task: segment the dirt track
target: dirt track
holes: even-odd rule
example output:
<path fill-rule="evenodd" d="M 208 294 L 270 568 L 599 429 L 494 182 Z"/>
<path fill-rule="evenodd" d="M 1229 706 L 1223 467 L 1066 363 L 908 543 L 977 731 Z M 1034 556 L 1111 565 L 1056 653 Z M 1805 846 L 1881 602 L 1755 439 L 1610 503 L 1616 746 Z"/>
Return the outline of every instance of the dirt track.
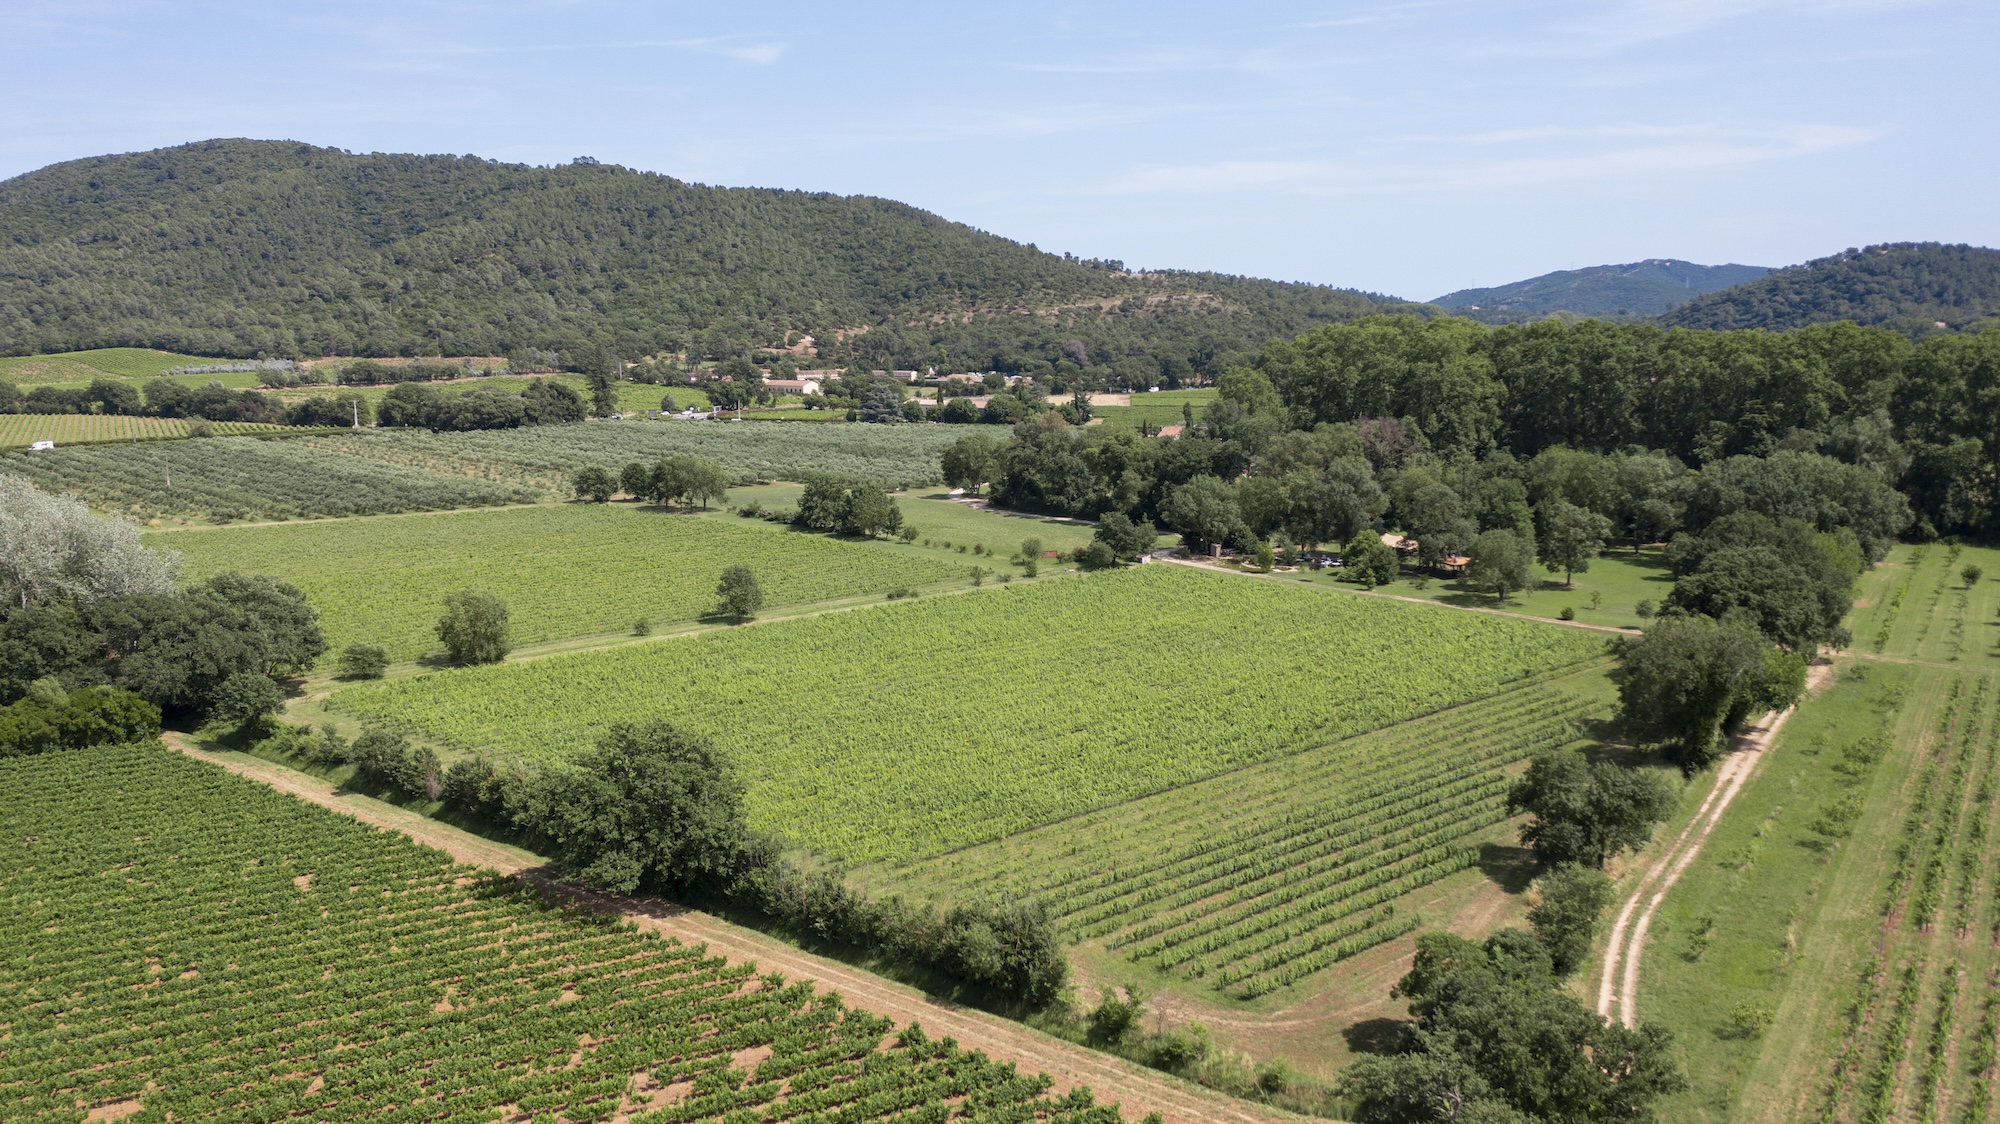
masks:
<path fill-rule="evenodd" d="M 1601 972 L 1597 1005 L 1599 1015 L 1618 1018 L 1627 1027 L 1636 1025 L 1636 999 L 1643 948 L 1651 922 L 1669 890 L 1692 862 L 1783 726 L 1797 707 L 1765 715 L 1760 724 L 1736 738 L 1736 749 L 1718 766 L 1713 786 L 1682 832 L 1657 856 L 1626 899 L 1616 919 Z M 1817 691 L 1832 679 L 1832 665 L 1819 665 L 1808 669 L 1807 692 Z"/>
<path fill-rule="evenodd" d="M 825 989 L 838 991 L 851 1006 L 885 1016 L 901 1024 L 920 1022 L 926 1030 L 1024 1070 L 1049 1074 L 1059 1092 L 1081 1084 L 1091 1088 L 1101 1102 L 1116 1102 L 1129 1120 L 1156 1112 L 1172 1124 L 1256 1124 L 1300 1118 L 1284 1112 L 1225 1096 L 1106 1054 L 1047 1036 L 1007 1019 L 937 1000 L 919 991 L 700 912 L 657 901 L 589 893 L 556 883 L 543 872 L 543 858 L 359 795 L 342 792 L 329 782 L 241 754 L 213 754 L 196 749 L 182 735 L 166 734 L 168 746 L 297 797 L 408 836 L 464 862 L 518 876 L 596 910 L 617 912 L 639 925 L 708 949 L 733 961 L 753 961 L 762 969 L 815 980 Z"/>

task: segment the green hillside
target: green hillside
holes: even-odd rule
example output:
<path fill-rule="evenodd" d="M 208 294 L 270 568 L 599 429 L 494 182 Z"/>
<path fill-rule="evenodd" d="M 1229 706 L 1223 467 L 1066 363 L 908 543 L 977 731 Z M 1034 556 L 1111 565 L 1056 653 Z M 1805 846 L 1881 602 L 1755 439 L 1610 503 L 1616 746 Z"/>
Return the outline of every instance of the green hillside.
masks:
<path fill-rule="evenodd" d="M 1702 296 L 1667 313 L 1662 319 L 1668 326 L 1713 329 L 1763 328 L 1776 330 L 1846 320 L 1922 334 L 1939 328 L 1960 330 L 2000 314 L 2000 251 L 1979 247 L 1933 243 L 1897 243 L 1855 249 L 1774 272 L 1757 280 Z"/>
<path fill-rule="evenodd" d="M 809 332 L 827 346 L 819 358 L 976 369 L 1012 365 L 1024 357 L 1103 364 L 1141 358 L 1168 375 L 1313 327 L 1381 311 L 1383 299 L 1349 291 L 1198 273 L 1130 274 L 1119 264 L 1046 253 L 886 199 L 763 189 L 715 188 L 589 161 L 540 168 L 451 155 L 358 154 L 290 142 L 214 140 L 169 149 L 64 162 L 0 183 L 0 353 L 16 354 L 134 346 L 213 356 L 356 354 L 504 354 L 529 348 L 634 358 L 666 350 L 723 356 Z"/>
<path fill-rule="evenodd" d="M 1559 271 L 1500 286 L 1459 290 L 1436 299 L 1433 303 L 1486 323 L 1511 323 L 1562 312 L 1600 318 L 1618 319 L 1658 315 L 1701 294 L 1754 280 L 1770 272 L 1766 267 L 1731 264 L 1708 266 L 1672 259 L 1650 259 L 1638 262 Z"/>

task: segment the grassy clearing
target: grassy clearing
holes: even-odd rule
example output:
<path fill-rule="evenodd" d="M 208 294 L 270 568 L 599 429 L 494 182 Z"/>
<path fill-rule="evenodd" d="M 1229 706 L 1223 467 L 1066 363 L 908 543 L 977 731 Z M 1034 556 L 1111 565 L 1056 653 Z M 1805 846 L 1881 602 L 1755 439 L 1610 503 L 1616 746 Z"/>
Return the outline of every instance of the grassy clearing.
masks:
<path fill-rule="evenodd" d="M 1589 571 L 1574 575 L 1574 589 L 1565 589 L 1560 573 L 1552 578 L 1538 565 L 1530 573 L 1536 587 L 1510 595 L 1503 603 L 1489 593 L 1465 589 L 1457 579 L 1429 578 L 1420 585 L 1409 573 L 1389 585 L 1378 587 L 1378 592 L 1403 597 L 1413 597 L 1459 607 L 1490 608 L 1558 620 L 1564 608 L 1572 609 L 1578 622 L 1626 628 L 1641 628 L 1645 622 L 1634 611 L 1641 600 L 1660 605 L 1671 591 L 1673 579 L 1658 551 L 1631 552 L 1622 550 L 1594 559 Z M 1354 587 L 1338 580 L 1339 571 L 1328 570 L 1317 573 L 1302 571 L 1295 576 L 1321 583 Z M 1591 594 L 1598 595 L 1598 608 L 1591 608 Z"/>
<path fill-rule="evenodd" d="M 1605 643 L 1594 634 L 1155 565 L 720 632 L 605 651 L 344 687 L 328 701 L 336 710 L 405 724 L 450 746 L 556 762 L 584 747 L 614 721 L 660 716 L 710 734 L 739 761 L 749 783 L 751 823 L 843 860 L 909 860 L 977 843 L 1409 718 L 1597 655 Z"/>
<path fill-rule="evenodd" d="M 945 492 L 935 487 L 900 493 L 895 498 L 904 514 L 905 524 L 918 529 L 919 539 L 909 548 L 957 556 L 967 568 L 974 564 L 1013 569 L 1004 560 L 1011 558 L 1025 538 L 1040 538 L 1046 550 L 1066 552 L 1089 544 L 1095 531 L 1095 524 L 1014 513 L 969 505 L 952 499 Z M 738 508 L 754 503 L 771 510 L 795 509 L 804 486 L 792 482 L 730 488 L 727 503 Z M 997 554 L 999 560 L 972 553 L 975 546 Z"/>
<path fill-rule="evenodd" d="M 594 634 L 630 632 L 639 617 L 655 625 L 692 620 L 714 608 L 716 584 L 725 566 L 745 562 L 757 573 L 768 605 L 775 607 L 939 582 L 960 576 L 958 567 L 920 553 L 796 532 L 717 515 L 699 516 L 622 503 L 566 505 L 153 534 L 148 542 L 181 550 L 188 578 L 232 569 L 274 575 L 299 585 L 321 612 L 323 625 L 336 648 L 358 642 L 382 645 L 397 660 L 412 660 L 437 647 L 432 631 L 446 593 L 469 586 L 490 590 L 509 604 L 515 643 L 532 644 Z"/>
<path fill-rule="evenodd" d="M 1094 407 L 1092 419 L 1103 419 L 1098 423 L 1109 428 L 1136 430 L 1142 421 L 1152 426 L 1183 424 L 1185 418 L 1184 406 L 1192 408 L 1197 422 L 1208 404 L 1214 400 L 1216 392 L 1213 388 L 1151 392 L 1136 392 L 1131 395 L 1131 405 Z"/>
<path fill-rule="evenodd" d="M 37 441 L 51 440 L 62 446 L 136 440 L 174 439 L 187 437 L 191 423 L 186 419 L 84 414 L 54 415 L 0 414 L 0 449 L 24 448 Z M 216 435 L 246 435 L 281 431 L 284 427 L 254 423 L 226 422 L 207 424 Z"/>

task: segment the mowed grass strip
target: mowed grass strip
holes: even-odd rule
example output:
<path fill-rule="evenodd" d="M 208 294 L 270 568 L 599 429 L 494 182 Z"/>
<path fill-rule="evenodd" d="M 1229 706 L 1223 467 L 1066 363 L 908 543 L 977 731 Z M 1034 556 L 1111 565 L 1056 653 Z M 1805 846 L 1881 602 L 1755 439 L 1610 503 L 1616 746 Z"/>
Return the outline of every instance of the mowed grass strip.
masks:
<path fill-rule="evenodd" d="M 184 575 L 191 580 L 230 570 L 274 575 L 301 587 L 319 612 L 334 649 L 356 642 L 381 645 L 397 660 L 412 660 L 438 647 L 433 631 L 447 593 L 469 587 L 485 588 L 509 604 L 512 641 L 520 645 L 631 629 L 640 617 L 654 624 L 696 619 L 714 609 L 720 572 L 730 564 L 747 564 L 758 577 L 768 607 L 806 603 L 960 577 L 961 567 L 888 543 L 868 544 L 786 531 L 718 515 L 702 516 L 622 504 L 581 504 L 154 534 L 147 541 L 183 552 Z"/>
<path fill-rule="evenodd" d="M 751 823 L 844 861 L 911 860 L 979 842 L 1433 711 L 1605 652 L 1605 636 L 1584 631 L 1158 565 L 962 594 L 597 652 L 342 688 L 330 704 L 362 718 L 394 720 L 458 748 L 557 764 L 589 745 L 613 722 L 661 717 L 711 735 L 736 759 L 749 785 Z"/>

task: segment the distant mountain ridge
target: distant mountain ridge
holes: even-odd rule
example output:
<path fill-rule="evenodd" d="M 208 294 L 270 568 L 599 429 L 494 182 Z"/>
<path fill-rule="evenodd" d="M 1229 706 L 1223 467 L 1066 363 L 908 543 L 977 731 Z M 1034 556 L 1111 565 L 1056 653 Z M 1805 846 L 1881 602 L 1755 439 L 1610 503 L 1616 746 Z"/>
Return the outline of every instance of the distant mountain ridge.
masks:
<path fill-rule="evenodd" d="M 1592 318 L 1633 319 L 1658 315 L 1706 293 L 1757 280 L 1772 271 L 1767 267 L 1732 264 L 1708 266 L 1675 259 L 1649 259 L 1639 262 L 1554 272 L 1505 285 L 1459 290 L 1430 302 L 1458 314 L 1491 323 L 1509 323 L 1564 312 Z"/>
<path fill-rule="evenodd" d="M 2000 250 L 1934 242 L 1885 244 L 1856 249 L 1772 272 L 1756 280 L 1702 296 L 1668 311 L 1661 319 L 1667 326 L 1709 329 L 1757 328 L 1779 330 L 1846 319 L 1867 326 L 1885 326 L 1918 335 L 1939 330 L 1962 330 L 2000 317 Z"/>

